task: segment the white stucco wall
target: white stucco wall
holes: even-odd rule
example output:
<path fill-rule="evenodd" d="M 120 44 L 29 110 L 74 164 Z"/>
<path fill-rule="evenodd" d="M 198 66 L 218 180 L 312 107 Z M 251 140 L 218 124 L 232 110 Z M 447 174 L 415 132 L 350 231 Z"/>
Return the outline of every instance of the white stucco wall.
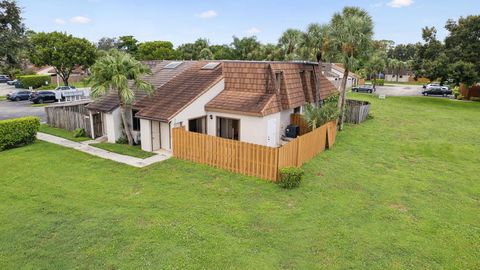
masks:
<path fill-rule="evenodd" d="M 144 119 L 140 119 L 140 124 L 141 142 L 141 146 L 142 150 L 146 151 L 150 151 L 154 150 L 152 148 L 151 129 L 151 121 L 149 120 Z"/>
<path fill-rule="evenodd" d="M 385 77 L 385 81 L 393 82 L 397 82 L 397 76 L 392 74 L 386 74 Z M 401 75 L 401 78 L 399 75 L 398 82 L 408 82 L 410 76 L 408 75 Z"/>
<path fill-rule="evenodd" d="M 108 140 L 108 142 L 113 143 L 115 143 L 122 135 L 123 131 L 121 121 L 122 123 L 120 109 L 118 108 L 109 113 L 104 113 L 104 121 L 105 119 L 104 126 L 105 130 Z"/>
<path fill-rule="evenodd" d="M 240 130 L 239 139 L 240 141 L 252 143 L 262 145 L 267 145 L 267 135 L 268 129 L 267 130 L 268 120 L 275 119 L 277 128 L 276 131 L 276 138 L 277 146 L 280 141 L 281 134 L 280 130 L 281 122 L 281 114 L 280 112 L 263 117 L 259 117 L 242 115 L 227 113 L 213 112 L 208 112 L 207 123 L 207 132 L 209 135 L 216 136 L 217 131 L 216 122 L 217 117 L 221 117 L 235 119 L 240 119 Z M 210 120 L 210 114 L 213 117 Z"/>

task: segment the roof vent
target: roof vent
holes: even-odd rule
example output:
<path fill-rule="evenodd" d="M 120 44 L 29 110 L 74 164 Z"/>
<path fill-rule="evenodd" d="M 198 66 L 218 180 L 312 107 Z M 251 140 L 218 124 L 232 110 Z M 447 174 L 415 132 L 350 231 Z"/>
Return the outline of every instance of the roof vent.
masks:
<path fill-rule="evenodd" d="M 212 70 L 216 68 L 220 63 L 221 62 L 211 62 L 207 64 L 202 67 L 202 69 L 207 70 Z"/>
<path fill-rule="evenodd" d="M 163 68 L 166 69 L 174 69 L 176 68 L 184 62 L 178 61 L 174 61 L 169 63 Z"/>

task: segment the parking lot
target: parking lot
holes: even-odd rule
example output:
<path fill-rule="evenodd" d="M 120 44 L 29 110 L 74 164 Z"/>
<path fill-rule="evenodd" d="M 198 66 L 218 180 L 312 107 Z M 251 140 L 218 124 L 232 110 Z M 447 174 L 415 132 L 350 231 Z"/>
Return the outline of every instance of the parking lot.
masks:
<path fill-rule="evenodd" d="M 6 100 L 0 100 L 0 120 L 15 118 L 27 116 L 36 116 L 40 117 L 41 121 L 44 122 L 46 121 L 46 116 L 45 111 L 43 107 L 32 107 L 32 103 L 29 101 L 23 101 L 13 102 Z M 13 86 L 9 86 L 5 84 L 0 84 L 0 96 L 4 96 L 15 89 Z"/>

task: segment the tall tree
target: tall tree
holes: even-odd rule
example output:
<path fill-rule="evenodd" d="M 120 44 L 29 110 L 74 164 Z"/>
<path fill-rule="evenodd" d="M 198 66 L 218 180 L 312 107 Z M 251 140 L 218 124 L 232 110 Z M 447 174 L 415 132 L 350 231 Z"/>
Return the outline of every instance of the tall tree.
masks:
<path fill-rule="evenodd" d="M 341 112 L 339 122 L 339 130 L 343 129 L 344 118 L 345 114 L 346 85 L 348 77 L 350 71 L 353 70 L 359 60 L 366 58 L 371 50 L 373 33 L 373 22 L 371 17 L 365 10 L 355 7 L 346 7 L 339 13 L 335 13 L 331 21 L 331 43 L 332 51 L 338 55 L 345 69 L 340 88 L 340 94 L 338 104 L 338 106 Z"/>
<path fill-rule="evenodd" d="M 98 50 L 107 51 L 111 50 L 112 49 L 118 48 L 119 44 L 119 41 L 115 38 L 106 37 L 102 37 L 97 43 L 96 45 Z"/>
<path fill-rule="evenodd" d="M 234 58 L 234 54 L 233 50 L 230 46 L 226 45 L 213 45 L 209 47 L 210 50 L 213 54 L 213 59 L 220 60 L 233 60 Z"/>
<path fill-rule="evenodd" d="M 167 41 L 152 41 L 148 42 L 144 42 L 139 44 L 136 56 L 140 60 L 156 60 L 175 59 L 175 51 L 171 42 Z"/>
<path fill-rule="evenodd" d="M 33 35 L 31 38 L 32 46 L 32 50 L 30 55 L 30 59 L 32 63 L 38 66 L 44 66 L 46 65 L 54 67 L 55 71 L 62 79 L 65 85 L 68 85 L 69 78 L 73 70 L 78 67 L 85 69 L 92 65 L 95 61 L 96 55 L 96 47 L 89 41 L 83 38 L 77 38 L 65 33 L 57 32 L 46 33 L 42 32 Z"/>
<path fill-rule="evenodd" d="M 203 38 L 199 38 L 193 43 L 187 43 L 180 45 L 177 49 L 177 54 L 179 58 L 187 60 L 199 60 L 200 58 L 200 53 L 203 49 L 208 48 L 209 48 L 209 42 L 208 40 Z"/>
<path fill-rule="evenodd" d="M 303 56 L 305 59 L 314 60 L 320 62 L 324 60 L 327 53 L 329 49 L 330 43 L 329 39 L 330 35 L 330 26 L 327 24 L 323 24 L 313 23 L 308 26 L 306 31 L 304 34 L 303 42 L 302 46 L 306 49 L 307 54 Z"/>
<path fill-rule="evenodd" d="M 28 41 L 25 36 L 25 27 L 22 21 L 21 14 L 21 10 L 18 6 L 15 1 L 4 0 L 0 2 L 0 71 L 7 73 L 11 73 L 11 70 L 21 68 L 22 53 Z"/>
<path fill-rule="evenodd" d="M 473 16 L 461 17 L 457 21 L 451 20 L 447 21 L 445 28 L 449 31 L 449 33 L 445 40 L 445 46 L 447 55 L 451 62 L 462 61 L 471 63 L 475 66 L 477 73 L 480 73 L 480 15 Z"/>
<path fill-rule="evenodd" d="M 453 80 L 456 85 L 460 85 L 462 83 L 469 87 L 473 85 L 480 80 L 479 75 L 480 74 L 476 71 L 476 67 L 473 63 L 465 62 L 461 60 L 449 65 L 448 70 L 449 78 Z"/>
<path fill-rule="evenodd" d="M 303 32 L 299 30 L 295 29 L 287 29 L 281 36 L 278 41 L 279 46 L 283 49 L 284 54 L 284 58 L 289 60 L 300 59 L 299 52 L 300 47 L 303 43 Z"/>
<path fill-rule="evenodd" d="M 386 67 L 386 61 L 385 59 L 386 57 L 383 52 L 378 52 L 374 54 L 373 54 L 369 60 L 367 62 L 366 66 L 366 70 L 369 75 L 373 76 L 372 80 L 373 84 L 373 88 L 375 89 L 376 85 L 376 80 L 378 76 L 379 73 L 384 72 L 384 71 Z"/>
<path fill-rule="evenodd" d="M 133 145 L 133 139 L 130 126 L 126 117 L 126 112 L 135 100 L 135 91 L 143 91 L 149 94 L 153 91 L 153 86 L 142 79 L 142 76 L 151 72 L 149 68 L 133 58 L 130 54 L 120 51 L 112 50 L 104 56 L 98 59 L 95 64 L 91 67 L 91 75 L 88 80 L 92 83 L 91 93 L 94 98 L 101 97 L 113 91 L 117 93 L 121 110 L 121 115 L 125 133 L 127 137 L 129 145 Z"/>
<path fill-rule="evenodd" d="M 126 52 L 132 55 L 136 55 L 136 54 L 138 50 L 138 40 L 133 37 L 135 36 L 128 35 L 127 36 L 123 36 L 119 37 L 119 39 L 117 43 L 117 47 L 118 49 Z"/>
<path fill-rule="evenodd" d="M 239 38 L 234 35 L 232 45 L 234 53 L 235 59 L 242 60 L 260 60 L 261 52 L 261 43 L 258 41 L 256 36 Z"/>

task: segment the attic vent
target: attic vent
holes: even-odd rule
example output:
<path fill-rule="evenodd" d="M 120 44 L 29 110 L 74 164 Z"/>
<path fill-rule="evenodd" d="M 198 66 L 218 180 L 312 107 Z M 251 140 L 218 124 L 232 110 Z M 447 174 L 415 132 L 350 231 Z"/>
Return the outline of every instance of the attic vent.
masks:
<path fill-rule="evenodd" d="M 207 64 L 202 67 L 202 69 L 211 70 L 215 69 L 220 63 L 221 62 L 211 62 Z"/>
<path fill-rule="evenodd" d="M 164 67 L 164 69 L 174 69 L 176 68 L 184 62 L 177 61 L 173 61 L 175 62 L 171 62 Z"/>

